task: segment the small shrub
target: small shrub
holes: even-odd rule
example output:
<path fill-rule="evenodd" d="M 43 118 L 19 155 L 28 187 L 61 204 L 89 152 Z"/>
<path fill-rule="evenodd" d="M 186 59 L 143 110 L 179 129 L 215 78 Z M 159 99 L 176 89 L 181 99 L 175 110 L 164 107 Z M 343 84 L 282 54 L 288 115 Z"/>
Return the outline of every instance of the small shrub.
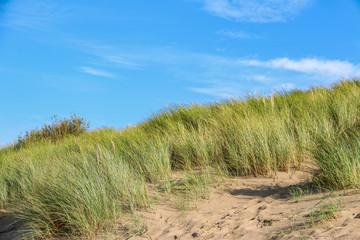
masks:
<path fill-rule="evenodd" d="M 84 118 L 79 117 L 75 114 L 68 119 L 59 120 L 55 114 L 52 118 L 53 122 L 50 125 L 44 124 L 44 127 L 39 130 L 37 129 L 31 131 L 31 132 L 27 131 L 25 136 L 19 136 L 16 146 L 19 147 L 35 142 L 48 141 L 56 142 L 64 138 L 69 135 L 79 135 L 87 131 L 89 127 L 90 123 Z"/>

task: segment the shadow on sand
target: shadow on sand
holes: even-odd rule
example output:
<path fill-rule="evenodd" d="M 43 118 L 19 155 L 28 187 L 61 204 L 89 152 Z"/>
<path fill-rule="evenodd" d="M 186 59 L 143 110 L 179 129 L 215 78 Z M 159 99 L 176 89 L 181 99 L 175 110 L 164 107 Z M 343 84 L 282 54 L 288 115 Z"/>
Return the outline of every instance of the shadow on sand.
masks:
<path fill-rule="evenodd" d="M 304 192 L 311 192 L 311 194 L 314 194 L 319 193 L 319 190 L 313 187 L 308 183 L 307 182 L 301 184 L 282 187 L 280 186 L 268 187 L 260 189 L 249 189 L 251 188 L 241 189 L 231 190 L 228 192 L 232 195 L 238 195 L 258 197 L 267 198 L 265 197 L 282 198 L 288 198 L 291 196 L 290 189 L 293 188 L 301 189 L 303 193 Z"/>
<path fill-rule="evenodd" d="M 28 231 L 25 227 L 24 221 L 20 220 L 12 215 L 7 213 L 4 213 L 0 212 L 0 240 L 18 240 L 23 239 L 23 234 L 26 234 Z"/>

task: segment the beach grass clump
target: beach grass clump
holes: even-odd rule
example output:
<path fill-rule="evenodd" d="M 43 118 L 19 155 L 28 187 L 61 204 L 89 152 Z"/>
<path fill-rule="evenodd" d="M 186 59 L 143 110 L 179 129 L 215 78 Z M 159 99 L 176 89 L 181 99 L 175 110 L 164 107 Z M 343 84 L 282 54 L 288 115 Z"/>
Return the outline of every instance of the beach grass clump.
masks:
<path fill-rule="evenodd" d="M 353 187 L 360 188 L 360 135 L 359 126 L 353 128 L 336 134 L 330 134 L 326 136 L 318 136 L 312 147 L 312 155 L 315 162 L 319 169 L 319 171 L 315 178 L 321 185 L 329 188 L 338 189 L 350 188 Z"/>
<path fill-rule="evenodd" d="M 12 210 L 16 213 L 20 215 L 22 219 L 28 222 L 30 227 L 39 231 L 42 235 L 50 236 L 66 234 L 77 235 L 85 235 L 103 230 L 115 223 L 121 217 L 121 213 L 130 212 L 140 207 L 144 207 L 147 202 L 147 191 L 144 178 L 133 171 L 129 171 L 130 167 L 124 160 L 104 151 L 99 163 L 95 157 L 88 156 L 81 162 L 61 163 L 60 166 L 64 170 L 57 174 L 54 173 L 45 177 L 33 187 L 24 192 L 21 202 L 13 206 Z"/>
<path fill-rule="evenodd" d="M 27 131 L 24 136 L 19 136 L 16 144 L 17 148 L 34 142 L 47 141 L 54 141 L 52 142 L 58 141 L 64 138 L 69 135 L 78 135 L 83 133 L 87 131 L 90 125 L 85 118 L 78 117 L 75 113 L 69 119 L 65 119 L 59 120 L 55 114 L 52 118 L 53 122 L 50 124 L 46 124 L 40 129 L 36 129 L 31 131 Z"/>
<path fill-rule="evenodd" d="M 135 171 L 126 156 L 117 154 L 112 145 L 104 141 L 102 145 L 94 144 L 94 132 L 77 137 L 66 138 L 61 144 L 54 145 L 50 142 L 32 146 L 31 153 L 29 148 L 19 149 L 11 158 L 1 159 L 8 162 L 6 176 L 3 172 L 1 184 L 4 190 L 2 194 L 7 199 L 2 199 L 4 207 L 10 209 L 16 216 L 26 221 L 31 229 L 40 236 L 47 237 L 65 234 L 86 235 L 102 230 L 114 223 L 124 212 L 131 212 L 135 209 L 146 206 L 148 199 L 145 177 L 141 171 Z M 114 131 L 108 130 L 100 133 L 110 139 Z M 37 158 L 31 159 L 24 157 L 33 154 Z"/>

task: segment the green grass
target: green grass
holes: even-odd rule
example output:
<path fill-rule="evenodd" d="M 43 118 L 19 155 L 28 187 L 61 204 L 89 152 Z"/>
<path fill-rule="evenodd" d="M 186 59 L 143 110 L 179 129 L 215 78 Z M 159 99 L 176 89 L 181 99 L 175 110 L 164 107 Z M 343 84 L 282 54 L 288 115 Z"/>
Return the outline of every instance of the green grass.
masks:
<path fill-rule="evenodd" d="M 270 97 L 250 96 L 245 99 L 232 99 L 205 105 L 189 105 L 166 108 L 140 124 L 119 131 L 114 129 L 100 129 L 73 135 L 69 134 L 57 141 L 48 140 L 28 141 L 20 147 L 16 146 L 9 146 L 0 150 L 0 206 L 27 221 L 35 236 L 46 238 L 62 235 L 90 237 L 111 227 L 124 214 L 149 205 L 149 191 L 164 191 L 170 194 L 174 194 L 184 201 L 205 197 L 209 193 L 208 186 L 219 176 L 255 176 L 302 168 L 303 159 L 310 159 L 319 169 L 315 176 L 317 183 L 329 187 L 342 188 L 359 186 L 360 132 L 359 123 L 360 111 L 360 81 L 355 78 L 351 81 L 341 82 L 331 88 L 313 88 L 307 91 L 297 91 L 278 93 Z"/>

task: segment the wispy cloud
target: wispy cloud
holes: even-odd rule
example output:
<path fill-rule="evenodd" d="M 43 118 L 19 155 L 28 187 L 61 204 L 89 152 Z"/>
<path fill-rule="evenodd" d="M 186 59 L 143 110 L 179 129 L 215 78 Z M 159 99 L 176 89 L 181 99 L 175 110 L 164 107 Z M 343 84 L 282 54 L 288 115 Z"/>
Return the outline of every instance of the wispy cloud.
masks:
<path fill-rule="evenodd" d="M 63 19 L 71 8 L 69 7 L 63 7 L 63 5 L 59 5 L 49 1 L 26 0 L 24 1 L 17 1 L 11 2 L 5 6 L 5 12 L 2 23 L 0 25 L 11 27 L 17 27 L 25 29 L 32 29 L 46 31 L 50 30 L 53 31 L 53 25 L 54 23 Z"/>
<path fill-rule="evenodd" d="M 240 60 L 239 63 L 244 65 L 261 67 L 282 69 L 300 72 L 310 74 L 318 74 L 336 77 L 345 76 L 354 76 L 360 74 L 360 64 L 356 65 L 346 61 L 334 60 L 325 60 L 314 58 L 305 58 L 298 60 L 292 60 L 288 58 L 277 58 L 270 60 L 266 61 L 252 60 Z"/>
<path fill-rule="evenodd" d="M 152 71 L 160 71 L 163 73 L 162 77 L 168 78 L 169 81 L 181 81 L 190 91 L 217 97 L 237 96 L 241 96 L 249 92 L 257 92 L 257 90 L 286 89 L 290 89 L 297 88 L 304 89 L 312 85 L 327 85 L 336 81 L 343 77 L 360 76 L 360 64 L 339 59 L 328 59 L 313 57 L 300 59 L 282 58 L 276 58 L 265 60 L 260 60 L 253 57 L 227 57 L 220 54 L 207 54 L 190 51 L 185 51 L 177 48 L 165 47 L 152 48 L 146 47 L 138 48 L 119 46 L 108 46 L 93 48 L 91 55 L 96 56 L 94 62 L 95 66 L 104 66 L 108 69 L 127 68 L 127 71 L 141 72 Z M 86 71 L 91 74 L 112 77 L 112 73 L 87 67 L 81 70 Z"/>
<path fill-rule="evenodd" d="M 259 38 L 259 36 L 255 34 L 246 32 L 244 31 L 225 30 L 219 30 L 221 31 L 217 31 L 216 34 L 224 36 L 231 38 L 240 39 L 255 39 Z"/>
<path fill-rule="evenodd" d="M 138 66 L 138 64 L 129 60 L 122 56 L 104 56 L 104 59 L 109 62 L 117 64 L 117 66 L 134 67 Z"/>
<path fill-rule="evenodd" d="M 198 0 L 204 3 L 203 9 L 209 12 L 210 14 L 227 19 L 244 22 L 284 22 L 289 18 L 297 14 L 311 3 L 312 0 L 251 0 L 253 1 L 245 0 Z"/>
<path fill-rule="evenodd" d="M 217 97 L 225 98 L 229 98 L 237 96 L 239 93 L 238 91 L 230 87 L 214 86 L 210 87 L 205 87 L 189 88 L 189 90 L 195 92 L 203 94 L 211 95 Z"/>
<path fill-rule="evenodd" d="M 248 75 L 243 77 L 247 79 L 246 80 L 251 81 L 260 82 L 258 83 L 266 84 L 270 82 L 274 81 L 274 79 L 268 76 L 264 75 L 261 75 L 256 74 L 252 75 Z"/>
<path fill-rule="evenodd" d="M 194 92 L 213 96 L 223 98 L 228 98 L 241 97 L 250 93 L 250 94 L 255 95 L 259 94 L 263 95 L 267 95 L 271 92 L 268 91 L 259 93 L 260 87 L 252 87 L 245 89 L 241 87 L 241 83 L 239 82 L 235 83 L 233 82 L 231 83 L 222 83 L 224 84 L 218 83 L 210 86 L 202 87 L 197 87 L 189 88 L 189 90 Z M 279 84 L 272 86 L 271 85 L 271 89 L 277 91 L 290 91 L 296 88 L 296 84 L 291 82 L 287 82 Z"/>
<path fill-rule="evenodd" d="M 213 80 L 207 81 L 202 82 L 201 86 L 187 88 L 191 91 L 198 93 L 209 95 L 216 97 L 227 98 L 243 96 L 249 93 L 256 94 L 262 89 L 263 89 L 265 85 L 268 90 L 275 89 L 281 90 L 284 89 L 293 89 L 295 86 L 295 84 L 291 84 L 283 81 L 282 79 L 278 79 L 272 76 L 259 75 L 248 72 L 244 69 L 239 69 L 239 67 L 233 66 L 231 69 L 232 72 L 227 72 L 225 71 L 221 73 L 220 72 L 216 73 L 216 77 L 209 73 L 209 78 L 214 77 Z M 262 94 L 266 94 L 264 91 Z"/>
<path fill-rule="evenodd" d="M 355 77 L 360 75 L 360 64 L 350 62 L 343 60 L 338 60 L 320 59 L 315 57 L 301 59 L 277 58 L 264 61 L 249 59 L 241 59 L 218 57 L 213 56 L 211 57 L 203 57 L 208 61 L 205 68 L 203 68 L 201 74 L 196 75 L 192 73 L 197 79 L 207 79 L 207 81 L 203 81 L 200 86 L 189 88 L 190 91 L 210 95 L 217 97 L 242 96 L 249 91 L 255 94 L 258 90 L 262 90 L 262 94 L 268 94 L 272 89 L 277 90 L 291 90 L 296 88 L 305 89 L 312 85 L 322 85 L 326 86 L 344 77 Z"/>
<path fill-rule="evenodd" d="M 103 77 L 110 78 L 115 78 L 116 76 L 115 74 L 105 71 L 97 69 L 96 69 L 89 67 L 83 66 L 78 68 L 80 72 L 86 73 L 92 75 Z"/>

